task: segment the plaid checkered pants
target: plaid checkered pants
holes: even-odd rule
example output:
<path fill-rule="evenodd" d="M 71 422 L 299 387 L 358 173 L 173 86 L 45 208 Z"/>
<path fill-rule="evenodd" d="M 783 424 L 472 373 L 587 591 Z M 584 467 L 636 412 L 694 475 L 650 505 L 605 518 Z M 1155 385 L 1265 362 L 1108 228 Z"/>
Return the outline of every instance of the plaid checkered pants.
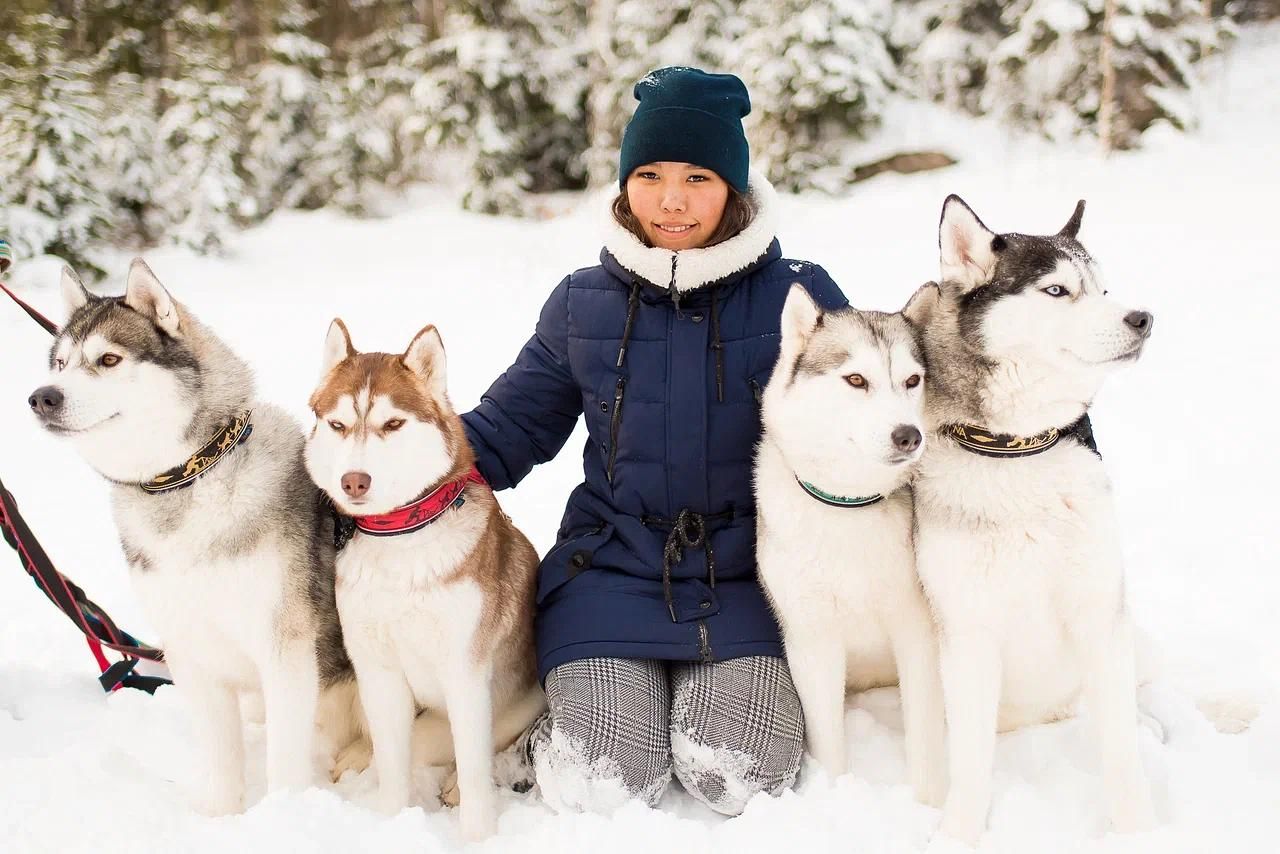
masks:
<path fill-rule="evenodd" d="M 608 658 L 593 658 L 566 663 L 552 670 L 545 681 L 550 714 L 534 725 L 529 743 L 539 786 L 554 804 L 579 809 L 601 809 L 622 797 L 634 797 L 656 805 L 674 773 L 686 790 L 718 812 L 736 816 L 756 792 L 777 793 L 793 785 L 802 758 L 804 730 L 802 709 L 784 658 L 760 656 L 707 663 Z M 600 791 L 612 791 L 613 797 L 599 798 Z"/>

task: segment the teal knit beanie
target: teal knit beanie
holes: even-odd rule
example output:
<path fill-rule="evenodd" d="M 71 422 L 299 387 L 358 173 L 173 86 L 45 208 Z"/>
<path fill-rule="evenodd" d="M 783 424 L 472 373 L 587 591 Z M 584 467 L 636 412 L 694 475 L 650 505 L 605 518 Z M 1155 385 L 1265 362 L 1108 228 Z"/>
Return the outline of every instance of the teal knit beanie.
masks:
<path fill-rule="evenodd" d="M 751 110 L 749 95 L 743 81 L 731 74 L 711 74 L 689 67 L 669 67 L 653 71 L 636 83 L 633 93 L 639 104 L 625 131 L 620 154 L 620 187 L 625 187 L 626 180 L 634 169 L 647 163 L 665 161 L 690 163 L 714 171 L 737 191 L 747 193 L 750 152 L 741 121 Z"/>

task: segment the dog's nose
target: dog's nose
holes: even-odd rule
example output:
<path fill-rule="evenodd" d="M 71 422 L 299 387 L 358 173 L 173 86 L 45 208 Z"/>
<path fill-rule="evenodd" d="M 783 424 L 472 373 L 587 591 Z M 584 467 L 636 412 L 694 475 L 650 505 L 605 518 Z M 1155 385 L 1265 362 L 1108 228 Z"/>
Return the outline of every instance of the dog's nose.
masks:
<path fill-rule="evenodd" d="M 891 440 L 895 448 L 902 453 L 912 453 L 920 446 L 922 439 L 921 431 L 913 425 L 898 425 L 891 434 Z"/>
<path fill-rule="evenodd" d="M 364 472 L 348 472 L 341 477 L 341 485 L 344 492 L 351 498 L 361 498 L 368 491 L 371 485 L 371 476 Z"/>
<path fill-rule="evenodd" d="M 54 386 L 46 386 L 37 389 L 28 399 L 29 405 L 34 412 L 43 417 L 49 417 L 55 414 L 64 402 L 65 398 L 61 390 Z"/>
<path fill-rule="evenodd" d="M 1149 336 L 1152 330 L 1154 319 L 1153 315 L 1148 312 L 1142 311 L 1131 311 L 1124 318 L 1124 322 L 1136 332 L 1144 337 Z"/>

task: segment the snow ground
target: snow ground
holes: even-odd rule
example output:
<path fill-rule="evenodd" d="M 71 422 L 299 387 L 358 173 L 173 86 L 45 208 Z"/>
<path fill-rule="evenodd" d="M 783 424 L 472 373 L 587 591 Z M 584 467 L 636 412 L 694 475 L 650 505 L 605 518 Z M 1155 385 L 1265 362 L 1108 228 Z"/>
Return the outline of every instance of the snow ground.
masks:
<path fill-rule="evenodd" d="M 1195 135 L 1160 135 L 1145 152 L 1101 160 L 1088 151 L 1054 148 L 922 105 L 898 104 L 869 150 L 939 146 L 962 161 L 944 172 L 876 178 L 841 198 L 785 197 L 780 236 L 787 255 L 823 263 L 858 307 L 894 309 L 936 271 L 936 221 L 943 197 L 957 191 L 998 231 L 1050 232 L 1064 224 L 1077 198 L 1089 200 L 1081 238 L 1100 261 L 1115 295 L 1153 310 L 1159 322 L 1147 355 L 1107 386 L 1093 413 L 1122 514 L 1133 607 L 1164 653 L 1167 673 L 1154 688 L 1169 735 L 1163 745 L 1144 729 L 1141 746 L 1163 823 L 1159 831 L 1129 838 L 1106 834 L 1093 742 L 1081 720 L 1028 729 L 1000 738 L 996 767 L 996 798 L 983 852 L 1263 852 L 1280 846 L 1280 565 L 1272 540 L 1280 456 L 1267 444 L 1279 406 L 1259 393 L 1275 372 L 1275 213 L 1280 177 L 1272 159 L 1280 117 L 1280 28 L 1250 29 L 1217 66 L 1201 95 L 1204 125 Z M 556 200 L 565 214 L 537 223 L 460 213 L 449 191 L 424 187 L 385 220 L 354 221 L 325 212 L 282 215 L 233 241 L 228 259 L 204 259 L 171 249 L 147 255 L 163 282 L 256 366 L 263 395 L 304 417 L 327 324 L 336 313 L 346 320 L 359 347 L 399 351 L 427 321 L 439 325 L 449 351 L 453 400 L 470 407 L 530 334 L 542 299 L 568 270 L 595 263 L 603 198 Z M 374 786 L 371 772 L 297 795 L 270 797 L 236 818 L 206 819 L 186 807 L 187 725 L 176 691 L 100 693 L 84 642 L 7 557 L 1 557 L 0 668 L 0 847 L 13 851 L 457 850 L 461 845 L 453 812 L 432 805 L 385 819 L 357 804 Z M 554 815 L 532 795 L 505 794 L 499 835 L 476 848 L 487 851 L 648 851 L 676 845 L 693 850 L 910 852 L 923 849 L 939 814 L 913 802 L 906 786 L 896 694 L 884 691 L 849 700 L 851 775 L 830 782 L 808 765 L 795 793 L 754 800 L 741 818 L 725 821 L 674 789 L 656 812 L 632 802 L 612 816 Z M 5 368 L 0 378 L 0 473 L 58 564 L 131 631 L 154 641 L 132 595 L 109 516 L 105 486 L 71 451 L 36 428 L 23 401 L 44 375 L 46 336 L 15 309 L 0 307 Z M 566 493 L 580 478 L 578 435 L 559 457 L 501 500 L 541 550 L 552 542 Z M 1243 736 L 1218 735 L 1194 710 L 1194 700 L 1216 694 L 1251 697 L 1263 705 L 1260 717 Z M 20 266 L 16 284 L 30 300 L 60 318 L 55 262 Z M 262 793 L 261 750 L 252 750 L 251 799 Z"/>

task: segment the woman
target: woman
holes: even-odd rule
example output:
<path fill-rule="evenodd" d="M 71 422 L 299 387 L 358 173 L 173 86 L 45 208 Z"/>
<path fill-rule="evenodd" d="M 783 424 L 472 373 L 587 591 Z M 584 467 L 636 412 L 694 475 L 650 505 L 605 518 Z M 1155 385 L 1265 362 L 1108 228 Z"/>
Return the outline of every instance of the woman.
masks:
<path fill-rule="evenodd" d="M 625 795 L 656 804 L 674 772 L 688 791 L 717 811 L 736 816 L 756 791 L 778 792 L 794 783 L 803 747 L 803 718 L 774 620 L 755 576 L 752 453 L 760 431 L 758 400 L 778 355 L 781 307 L 792 282 L 803 282 L 821 305 L 835 308 L 847 302 L 826 273 L 815 265 L 783 259 L 774 234 L 774 191 L 762 177 L 748 174 L 748 146 L 740 120 L 751 110 L 747 91 L 738 77 L 667 67 L 645 77 L 634 88 L 639 105 L 625 132 L 620 159 L 620 189 L 600 265 L 572 273 L 558 285 L 543 309 L 533 338 L 464 421 L 482 473 L 496 489 L 509 488 L 559 451 L 584 411 L 590 436 L 584 455 L 585 480 L 570 496 L 556 543 L 541 563 L 537 597 L 537 655 L 551 710 L 527 737 L 538 781 L 549 802 L 575 808 L 606 808 Z"/>

